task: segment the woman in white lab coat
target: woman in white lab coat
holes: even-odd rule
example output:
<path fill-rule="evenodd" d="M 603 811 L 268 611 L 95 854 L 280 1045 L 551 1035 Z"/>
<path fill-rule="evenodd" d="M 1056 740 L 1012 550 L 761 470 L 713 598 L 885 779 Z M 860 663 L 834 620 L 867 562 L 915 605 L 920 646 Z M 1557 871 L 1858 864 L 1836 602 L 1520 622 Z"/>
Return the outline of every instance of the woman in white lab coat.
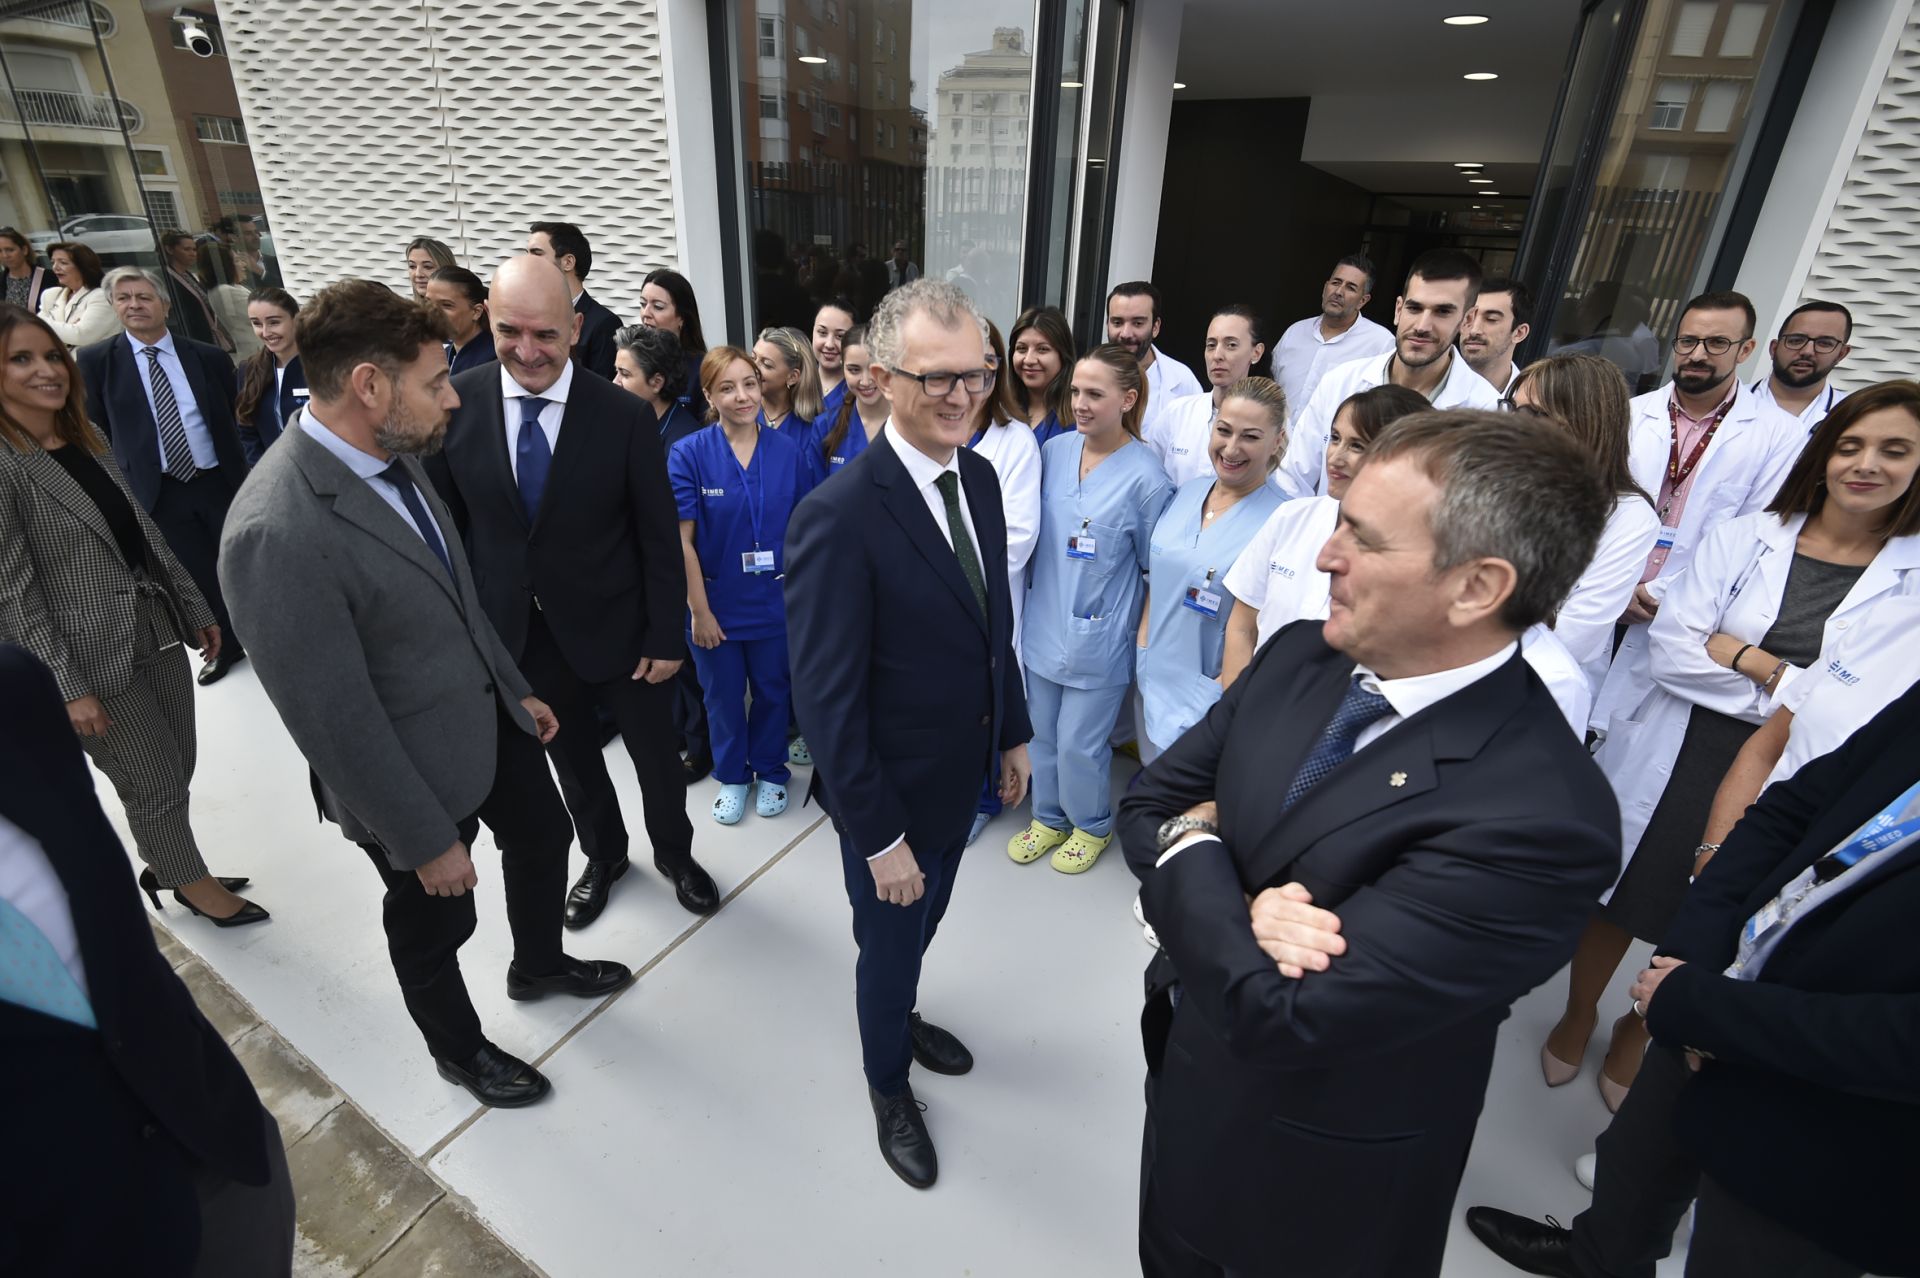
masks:
<path fill-rule="evenodd" d="M 1766 511 L 1723 522 L 1706 533 L 1686 570 L 1673 580 L 1649 629 L 1653 686 L 1630 711 L 1613 713 L 1596 758 L 1613 785 L 1622 810 L 1622 848 L 1630 857 L 1621 880 L 1590 924 L 1573 962 L 1567 1008 L 1541 1051 L 1542 1072 L 1554 1087 L 1574 1078 L 1597 1019 L 1599 1000 L 1633 938 L 1658 942 L 1684 894 L 1715 792 L 1744 743 L 1771 709 L 1802 679 L 1820 678 L 1835 664 L 1852 671 L 1869 651 L 1913 639 L 1878 619 L 1880 601 L 1920 593 L 1920 498 L 1912 483 L 1920 462 L 1920 382 L 1883 383 L 1852 396 L 1821 424 Z M 1610 1108 L 1616 1110 L 1639 1066 L 1648 1036 L 1642 1018 L 1630 1011 L 1618 1020 L 1598 1084 Z"/>
<path fill-rule="evenodd" d="M 1630 395 L 1619 366 L 1596 355 L 1553 355 L 1525 367 L 1509 393 L 1514 411 L 1547 416 L 1565 427 L 1591 453 L 1615 498 L 1595 556 L 1553 619 L 1552 628 L 1587 675 L 1590 687 L 1596 694 L 1607 672 L 1616 625 L 1630 602 L 1661 527 L 1652 496 L 1635 480 L 1630 467 Z"/>

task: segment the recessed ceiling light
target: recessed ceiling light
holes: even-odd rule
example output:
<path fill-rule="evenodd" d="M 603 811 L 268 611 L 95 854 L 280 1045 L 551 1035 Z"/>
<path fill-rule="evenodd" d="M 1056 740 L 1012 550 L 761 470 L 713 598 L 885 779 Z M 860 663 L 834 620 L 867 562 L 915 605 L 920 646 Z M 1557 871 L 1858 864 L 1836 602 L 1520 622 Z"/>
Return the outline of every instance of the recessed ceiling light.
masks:
<path fill-rule="evenodd" d="M 1491 184 L 1493 179 L 1482 177 L 1472 177 L 1467 179 L 1470 184 Z"/>
<path fill-rule="evenodd" d="M 1490 81 L 1499 78 L 1497 73 L 1487 72 L 1473 72 L 1464 74 L 1463 78 L 1470 81 Z"/>
<path fill-rule="evenodd" d="M 1501 193 L 1497 191 L 1487 191 L 1482 193 L 1483 195 L 1491 197 L 1500 195 Z"/>
<path fill-rule="evenodd" d="M 1475 26 L 1487 23 L 1490 19 L 1484 15 L 1461 14 L 1447 17 L 1443 19 L 1443 24 L 1458 26 Z"/>
<path fill-rule="evenodd" d="M 1065 89 L 1079 89 L 1084 87 L 1083 82 L 1067 80 L 1061 82 L 1061 87 Z"/>
<path fill-rule="evenodd" d="M 1480 210 L 1483 206 L 1476 204 L 1470 207 L 1474 210 Z"/>
<path fill-rule="evenodd" d="M 1176 81 L 1173 85 L 1174 90 L 1182 90 L 1188 87 L 1185 83 Z"/>
<path fill-rule="evenodd" d="M 822 56 L 804 55 L 797 58 L 800 63 L 811 65 L 825 65 L 828 59 Z"/>
<path fill-rule="evenodd" d="M 1455 162 L 1453 167 L 1464 169 L 1479 169 L 1484 167 L 1484 162 Z"/>

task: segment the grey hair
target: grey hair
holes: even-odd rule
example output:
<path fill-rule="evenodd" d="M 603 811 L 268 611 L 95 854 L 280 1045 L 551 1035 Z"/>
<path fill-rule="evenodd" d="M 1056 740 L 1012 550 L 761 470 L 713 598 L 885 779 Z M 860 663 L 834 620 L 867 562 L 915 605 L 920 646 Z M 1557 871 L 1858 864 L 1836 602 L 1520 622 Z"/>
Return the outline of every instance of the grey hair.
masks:
<path fill-rule="evenodd" d="M 155 272 L 139 266 L 118 266 L 107 272 L 102 281 L 102 290 L 110 300 L 118 283 L 129 278 L 141 278 L 150 284 L 163 302 L 170 301 L 166 286 Z"/>
<path fill-rule="evenodd" d="M 923 278 L 887 293 L 868 321 L 868 345 L 876 363 L 889 368 L 897 366 L 903 357 L 901 334 L 906 321 L 914 314 L 927 314 L 944 328 L 956 328 L 970 318 L 985 335 L 985 318 L 965 291 L 948 281 Z"/>
<path fill-rule="evenodd" d="M 1390 423 L 1368 448 L 1368 468 L 1405 456 L 1441 489 L 1430 518 L 1436 575 L 1477 558 L 1506 560 L 1515 570 L 1515 586 L 1499 612 L 1502 624 L 1517 633 L 1554 616 L 1592 560 L 1613 505 L 1612 494 L 1592 457 L 1556 422 L 1521 415 L 1469 410 L 1417 412 Z"/>

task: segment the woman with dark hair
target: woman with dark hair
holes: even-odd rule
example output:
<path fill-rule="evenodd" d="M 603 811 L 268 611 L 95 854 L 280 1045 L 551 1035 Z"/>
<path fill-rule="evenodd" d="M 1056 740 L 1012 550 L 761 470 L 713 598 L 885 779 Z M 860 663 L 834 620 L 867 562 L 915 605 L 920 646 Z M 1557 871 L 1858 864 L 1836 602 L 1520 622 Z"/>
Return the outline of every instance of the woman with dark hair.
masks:
<path fill-rule="evenodd" d="M 301 366 L 295 331 L 298 303 L 286 290 L 265 285 L 250 294 L 247 310 L 251 329 L 261 346 L 239 366 L 235 411 L 241 442 L 250 466 L 256 463 L 308 400 L 308 390 Z"/>
<path fill-rule="evenodd" d="M 890 417 L 891 405 L 872 374 L 872 355 L 864 324 L 849 330 L 839 347 L 843 377 L 843 395 L 837 408 L 826 411 L 816 420 L 813 446 L 822 478 L 836 474 L 866 449 L 870 442 L 880 434 Z"/>
<path fill-rule="evenodd" d="M 409 242 L 405 252 L 405 262 L 412 294 L 416 298 L 427 297 L 427 286 L 436 271 L 458 265 L 450 248 L 440 241 L 420 235 Z"/>
<path fill-rule="evenodd" d="M 36 311 L 41 294 L 47 286 L 48 270 L 36 264 L 33 250 L 26 236 L 13 227 L 0 228 L 0 271 L 4 277 L 6 289 L 4 301 L 21 307 L 31 313 Z"/>
<path fill-rule="evenodd" d="M 848 299 L 837 297 L 817 307 L 810 340 L 817 360 L 822 393 L 821 420 L 838 413 L 847 393 L 843 365 L 845 344 L 855 325 L 852 303 Z"/>
<path fill-rule="evenodd" d="M 113 336 L 123 329 L 101 286 L 105 272 L 98 256 L 86 244 L 62 242 L 49 247 L 49 259 L 58 285 L 44 290 L 39 301 L 38 316 L 72 349 Z"/>
<path fill-rule="evenodd" d="M 694 290 L 685 276 L 671 269 L 659 268 L 645 276 L 641 291 L 643 306 L 640 324 L 669 331 L 677 338 L 689 367 L 683 395 L 697 418 L 704 420 L 707 415 L 707 405 L 698 370 L 707 349 Z"/>
<path fill-rule="evenodd" d="M 1071 371 L 1076 361 L 1074 340 L 1065 316 L 1057 307 L 1030 307 L 1018 317 L 1009 335 L 1011 369 L 999 378 L 1013 417 L 1030 425 L 1041 448 L 1054 437 L 1072 430 Z"/>
<path fill-rule="evenodd" d="M 1567 1008 L 1540 1051 L 1546 1083 L 1556 1087 L 1576 1077 L 1612 974 L 1634 939 L 1658 942 L 1679 906 L 1706 829 L 1715 792 L 1748 738 L 1795 684 L 1804 679 L 1852 677 L 1853 653 L 1871 644 L 1911 643 L 1913 636 L 1874 622 L 1880 601 L 1920 592 L 1920 383 L 1896 380 L 1853 393 L 1819 425 L 1766 510 L 1724 522 L 1706 533 L 1685 572 L 1677 576 L 1649 627 L 1652 686 L 1629 713 L 1612 715 L 1595 757 L 1619 798 L 1626 865 L 1620 880 L 1589 925 L 1572 962 Z M 1631 1010 L 1617 1019 L 1597 1084 L 1609 1109 L 1617 1110 L 1638 1070 L 1648 1036 L 1643 1019 Z"/>
<path fill-rule="evenodd" d="M 196 274 L 222 328 L 232 336 L 235 342 L 234 359 L 242 363 L 260 350 L 260 340 L 253 332 L 247 309 L 251 291 L 242 281 L 241 269 L 232 248 L 220 240 L 202 242 Z"/>
<path fill-rule="evenodd" d="M 449 371 L 454 374 L 494 361 L 496 357 L 487 304 L 488 288 L 473 271 L 457 266 L 445 266 L 434 271 L 428 279 L 424 297 L 446 316 L 453 335 L 447 347 Z"/>
<path fill-rule="evenodd" d="M 11 305 L 0 305 L 0 569 L 0 641 L 21 645 L 52 671 L 82 746 L 121 797 L 138 854 L 146 864 L 139 881 L 157 910 L 161 888 L 173 889 L 175 900 L 222 927 L 264 921 L 268 912 L 232 894 L 246 879 L 217 879 L 208 872 L 189 823 L 189 786 L 195 762 L 194 689 L 183 644 L 199 648 L 210 662 L 217 656 L 222 637 L 206 602 L 128 486 L 103 440 L 88 421 L 81 377 L 64 343 L 45 321 Z"/>

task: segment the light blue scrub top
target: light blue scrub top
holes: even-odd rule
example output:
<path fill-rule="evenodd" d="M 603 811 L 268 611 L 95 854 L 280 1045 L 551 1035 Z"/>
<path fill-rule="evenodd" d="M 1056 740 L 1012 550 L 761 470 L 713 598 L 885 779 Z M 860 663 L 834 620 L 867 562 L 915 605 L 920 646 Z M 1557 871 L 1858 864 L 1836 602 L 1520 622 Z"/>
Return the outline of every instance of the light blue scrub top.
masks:
<path fill-rule="evenodd" d="M 761 429 L 749 465 L 741 468 L 720 424 L 712 424 L 675 444 L 668 463 L 679 519 L 694 521 L 694 543 L 712 613 L 731 641 L 778 637 L 785 629 L 783 578 L 786 569 L 784 539 L 791 512 L 815 484 L 798 445 L 776 431 Z M 746 572 L 741 556 L 757 549 L 772 552 L 772 566 L 764 571 Z"/>
<path fill-rule="evenodd" d="M 1148 647 L 1137 651 L 1138 679 L 1148 739 L 1164 750 L 1201 719 L 1223 693 L 1216 680 L 1222 670 L 1226 622 L 1236 602 L 1224 583 L 1227 571 L 1284 498 L 1265 482 L 1203 529 L 1204 504 L 1217 480 L 1201 475 L 1180 488 L 1153 529 L 1151 538 Z M 1184 603 L 1194 588 L 1220 596 L 1216 617 L 1209 617 Z"/>
<path fill-rule="evenodd" d="M 1108 456 L 1081 483 L 1079 471 L 1085 438 L 1077 431 L 1054 438 L 1043 449 L 1042 520 L 1032 559 L 1033 580 L 1023 619 L 1022 656 L 1027 669 L 1055 683 L 1082 690 L 1123 686 L 1130 682 L 1152 530 L 1174 490 L 1153 452 L 1135 439 Z M 1093 559 L 1069 557 L 1069 538 L 1085 534 L 1096 539 Z"/>

